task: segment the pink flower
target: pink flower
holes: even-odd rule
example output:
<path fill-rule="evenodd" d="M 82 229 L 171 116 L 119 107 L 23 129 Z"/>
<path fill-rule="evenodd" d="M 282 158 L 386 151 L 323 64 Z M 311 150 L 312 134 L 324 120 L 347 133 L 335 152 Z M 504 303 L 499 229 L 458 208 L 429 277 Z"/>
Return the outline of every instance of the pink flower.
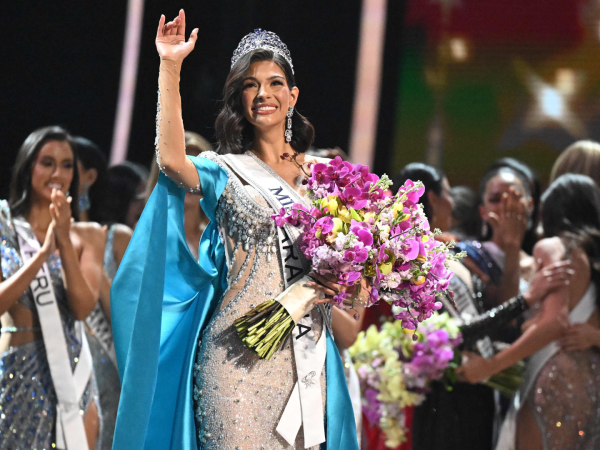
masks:
<path fill-rule="evenodd" d="M 348 208 L 352 208 L 356 210 L 359 210 L 365 207 L 368 201 L 368 195 L 364 195 L 366 194 L 358 188 L 352 187 L 346 187 L 340 194 L 342 200 Z"/>
<path fill-rule="evenodd" d="M 344 253 L 344 259 L 346 262 L 361 263 L 368 259 L 368 253 L 367 249 L 355 247 L 354 249 L 350 250 L 346 250 Z"/>
<path fill-rule="evenodd" d="M 353 286 L 357 280 L 361 279 L 361 273 L 359 272 L 353 271 L 355 272 L 348 272 L 340 274 L 339 278 L 340 284 L 343 284 L 349 286 Z"/>
<path fill-rule="evenodd" d="M 284 218 L 286 214 L 286 212 L 285 208 L 281 208 L 279 214 L 271 215 L 271 217 L 274 221 L 275 220 L 277 226 L 279 227 L 283 227 L 284 223 Z"/>
<path fill-rule="evenodd" d="M 331 216 L 326 216 L 321 218 L 315 223 L 315 224 L 313 228 L 315 231 L 320 231 L 322 235 L 323 234 L 327 234 L 331 232 L 333 230 L 334 224 L 332 219 Z"/>
<path fill-rule="evenodd" d="M 373 243 L 373 236 L 369 228 L 370 228 L 368 224 L 364 222 L 358 222 L 353 219 L 352 218 L 350 227 L 350 231 L 357 236 L 359 241 L 363 243 L 364 246 L 371 246 Z"/>

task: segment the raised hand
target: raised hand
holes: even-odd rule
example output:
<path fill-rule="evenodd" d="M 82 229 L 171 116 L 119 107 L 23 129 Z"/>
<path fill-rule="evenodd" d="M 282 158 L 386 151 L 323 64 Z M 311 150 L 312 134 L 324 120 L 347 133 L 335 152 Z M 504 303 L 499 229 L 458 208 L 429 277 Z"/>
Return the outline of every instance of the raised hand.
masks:
<path fill-rule="evenodd" d="M 193 30 L 187 42 L 185 40 L 185 14 L 183 8 L 174 20 L 165 24 L 165 16 L 161 15 L 159 23 L 155 42 L 159 56 L 164 60 L 181 61 L 188 56 L 194 48 L 197 39 L 198 29 Z"/>
<path fill-rule="evenodd" d="M 70 234 L 72 218 L 71 209 L 71 203 L 72 199 L 69 195 L 67 198 L 62 191 L 53 189 L 51 196 L 52 202 L 50 206 L 50 211 L 58 244 L 64 243 L 70 240 Z"/>
<path fill-rule="evenodd" d="M 501 209 L 499 215 L 492 212 L 488 213 L 488 221 L 496 233 L 500 234 L 503 250 L 512 246 L 520 248 L 522 241 L 527 230 L 528 213 L 525 198 L 511 186 L 508 193 L 504 193 L 501 200 Z"/>

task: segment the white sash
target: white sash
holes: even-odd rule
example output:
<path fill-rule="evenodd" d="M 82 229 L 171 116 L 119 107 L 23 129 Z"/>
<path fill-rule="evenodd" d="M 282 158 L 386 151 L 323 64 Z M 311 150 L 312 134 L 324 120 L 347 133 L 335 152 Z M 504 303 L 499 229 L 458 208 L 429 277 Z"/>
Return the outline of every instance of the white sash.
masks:
<path fill-rule="evenodd" d="M 61 319 L 48 265 L 45 261 L 42 267 L 30 285 L 34 299 L 42 331 L 44 344 L 53 384 L 57 396 L 56 439 L 57 448 L 68 450 L 88 450 L 88 445 L 84 426 L 83 417 L 80 413 L 79 402 L 84 392 L 92 372 L 92 359 L 82 322 L 75 323 L 81 334 L 82 344 L 79 359 L 74 372 L 72 371 Z M 35 238 L 28 223 L 24 220 L 13 219 L 19 242 L 21 256 L 24 262 L 30 260 L 40 249 L 39 242 Z"/>
<path fill-rule="evenodd" d="M 527 363 L 524 375 L 524 381 L 514 398 L 501 429 L 500 435 L 496 450 L 516 450 L 516 437 L 518 413 L 520 409 L 526 400 L 530 390 L 534 385 L 540 372 L 546 364 L 560 349 L 558 342 L 552 342 L 531 356 Z M 571 324 L 587 322 L 595 310 L 596 306 L 597 288 L 592 281 L 584 295 L 576 306 L 569 314 L 569 321 Z"/>
<path fill-rule="evenodd" d="M 324 332 L 317 343 L 309 314 L 297 321 L 292 333 L 293 345 L 298 379 L 278 424 L 276 431 L 293 447 L 299 428 L 303 424 L 305 449 L 325 442 L 324 417 L 320 378 L 326 358 L 326 341 Z M 243 155 L 222 155 L 227 164 L 261 194 L 273 209 L 277 212 L 282 208 L 290 209 L 294 203 L 306 204 L 303 198 L 294 190 L 269 167 L 250 151 Z M 283 228 L 278 228 L 278 238 L 282 265 L 284 269 L 284 281 L 286 289 L 303 278 L 309 272 L 309 263 L 305 260 L 296 244 L 301 233 L 299 229 L 286 223 Z M 328 313 L 319 305 L 324 317 L 325 326 L 330 327 Z"/>

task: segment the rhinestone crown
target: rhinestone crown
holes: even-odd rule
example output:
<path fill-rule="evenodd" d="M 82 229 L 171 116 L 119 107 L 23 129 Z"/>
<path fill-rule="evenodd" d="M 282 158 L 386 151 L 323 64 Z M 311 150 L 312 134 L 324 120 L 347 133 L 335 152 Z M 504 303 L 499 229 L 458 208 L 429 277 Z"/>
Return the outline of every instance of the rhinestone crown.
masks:
<path fill-rule="evenodd" d="M 269 50 L 282 56 L 289 64 L 294 74 L 293 66 L 290 53 L 287 47 L 275 33 L 260 29 L 255 29 L 253 32 L 247 35 L 241 40 L 233 54 L 231 61 L 231 69 L 239 59 L 246 54 L 254 50 L 261 49 Z"/>

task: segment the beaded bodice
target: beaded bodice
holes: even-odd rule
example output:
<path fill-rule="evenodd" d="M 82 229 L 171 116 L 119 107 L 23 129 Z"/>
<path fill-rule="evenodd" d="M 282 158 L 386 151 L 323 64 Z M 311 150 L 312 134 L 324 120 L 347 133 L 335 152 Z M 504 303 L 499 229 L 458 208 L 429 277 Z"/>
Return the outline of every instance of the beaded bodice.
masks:
<path fill-rule="evenodd" d="M 194 370 L 194 398 L 198 439 L 203 449 L 212 450 L 227 448 L 262 449 L 277 449 L 291 448 L 275 430 L 296 381 L 295 361 L 291 342 L 287 340 L 271 360 L 262 360 L 247 349 L 237 335 L 232 322 L 255 306 L 276 296 L 284 290 L 283 270 L 280 259 L 275 223 L 271 217 L 273 210 L 257 190 L 243 182 L 217 154 L 205 152 L 201 155 L 216 162 L 228 172 L 229 179 L 217 207 L 217 217 L 221 238 L 226 249 L 228 272 L 228 286 L 219 307 L 202 334 Z M 316 307 L 311 313 L 316 339 L 323 335 L 323 316 Z M 303 449 L 303 435 L 301 430 L 293 449 Z M 325 372 L 321 374 L 322 397 L 325 402 Z"/>

